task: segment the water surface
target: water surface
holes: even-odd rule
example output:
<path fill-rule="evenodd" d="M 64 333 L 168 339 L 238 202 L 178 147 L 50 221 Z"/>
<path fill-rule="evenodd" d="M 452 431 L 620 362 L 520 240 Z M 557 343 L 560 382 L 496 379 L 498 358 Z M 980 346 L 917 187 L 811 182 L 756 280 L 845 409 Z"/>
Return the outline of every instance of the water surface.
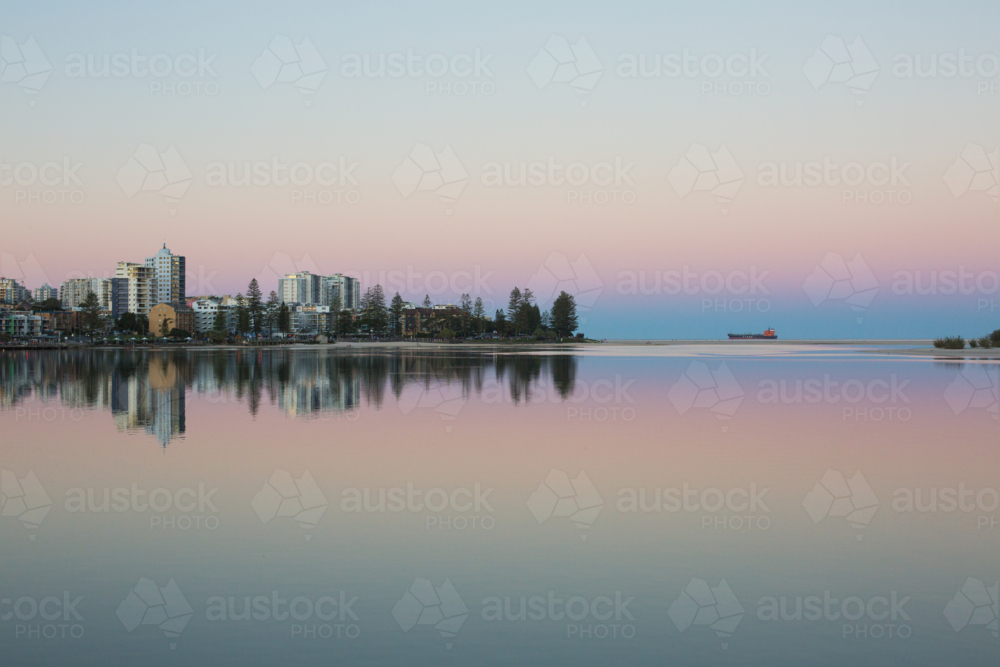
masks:
<path fill-rule="evenodd" d="M 1000 659 L 997 621 L 1000 461 L 996 363 L 877 354 L 858 346 L 590 346 L 570 349 L 368 348 L 299 350 L 0 352 L 0 463 L 3 485 L 0 643 L 9 664 L 471 664 L 663 664 L 996 665 Z"/>

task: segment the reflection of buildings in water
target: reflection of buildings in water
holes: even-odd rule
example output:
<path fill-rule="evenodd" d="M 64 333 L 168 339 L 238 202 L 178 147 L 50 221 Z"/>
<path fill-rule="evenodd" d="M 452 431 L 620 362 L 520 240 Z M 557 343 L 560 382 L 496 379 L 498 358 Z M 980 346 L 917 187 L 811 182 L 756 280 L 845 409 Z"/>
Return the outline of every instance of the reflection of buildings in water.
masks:
<path fill-rule="evenodd" d="M 361 391 L 360 380 L 356 378 L 339 377 L 334 379 L 326 378 L 312 378 L 313 381 L 297 381 L 283 386 L 278 394 L 278 407 L 291 417 L 310 416 L 317 413 L 332 412 L 343 412 L 359 407 Z"/>
<path fill-rule="evenodd" d="M 544 355 L 472 350 L 359 349 L 304 350 L 268 349 L 200 351 L 90 350 L 0 353 L 0 410 L 9 409 L 30 398 L 45 400 L 57 396 L 65 407 L 110 409 L 117 429 L 122 432 L 143 430 L 165 446 L 186 431 L 186 400 L 188 392 L 210 403 L 244 403 L 255 416 L 264 396 L 290 417 L 301 418 L 326 413 L 340 413 L 358 409 L 362 401 L 379 408 L 389 392 L 398 400 L 406 386 L 459 386 L 464 396 L 507 384 L 507 401 L 530 403 L 548 378 L 562 399 L 572 394 L 575 381 L 577 359 L 571 355 Z"/>
<path fill-rule="evenodd" d="M 176 368 L 168 359 L 150 359 L 147 368 L 138 367 L 129 375 L 116 374 L 112 375 L 112 402 L 111 407 L 117 430 L 126 432 L 144 429 L 148 434 L 154 435 L 164 447 L 175 437 L 185 434 L 185 385 L 181 380 Z"/>

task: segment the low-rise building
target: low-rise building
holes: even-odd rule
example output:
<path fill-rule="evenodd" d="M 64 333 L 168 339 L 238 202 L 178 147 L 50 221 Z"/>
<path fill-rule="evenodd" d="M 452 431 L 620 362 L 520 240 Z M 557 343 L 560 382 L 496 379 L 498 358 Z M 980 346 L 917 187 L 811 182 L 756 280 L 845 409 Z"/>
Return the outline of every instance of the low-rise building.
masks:
<path fill-rule="evenodd" d="M 336 314 L 331 312 L 330 306 L 311 305 L 297 306 L 291 314 L 291 327 L 293 332 L 297 334 L 323 333 L 335 330 L 335 320 Z"/>
<path fill-rule="evenodd" d="M 183 307 L 179 307 L 166 303 L 159 303 L 151 308 L 149 312 L 149 333 L 155 336 L 161 336 L 166 321 L 166 331 L 168 332 L 174 329 L 179 329 L 191 333 L 195 332 L 196 318 L 194 310 Z"/>
<path fill-rule="evenodd" d="M 190 304 L 195 316 L 194 332 L 204 334 L 213 330 L 217 314 L 220 310 L 224 313 L 227 333 L 234 331 L 238 324 L 235 306 L 225 305 L 224 300 L 229 297 L 214 297 L 199 299 Z"/>
<path fill-rule="evenodd" d="M 50 330 L 68 334 L 74 331 L 80 331 L 82 328 L 82 312 L 75 310 L 64 310 L 60 311 L 39 312 L 36 314 L 48 321 L 48 327 Z"/>
<path fill-rule="evenodd" d="M 402 319 L 404 335 L 414 335 L 420 333 L 429 333 L 444 327 L 452 317 L 460 315 L 460 308 L 452 304 L 438 305 L 429 308 L 419 307 L 409 303 L 404 304 Z"/>
<path fill-rule="evenodd" d="M 48 320 L 30 311 L 0 310 L 0 332 L 9 334 L 15 338 L 29 339 L 34 337 L 52 334 L 51 325 Z"/>

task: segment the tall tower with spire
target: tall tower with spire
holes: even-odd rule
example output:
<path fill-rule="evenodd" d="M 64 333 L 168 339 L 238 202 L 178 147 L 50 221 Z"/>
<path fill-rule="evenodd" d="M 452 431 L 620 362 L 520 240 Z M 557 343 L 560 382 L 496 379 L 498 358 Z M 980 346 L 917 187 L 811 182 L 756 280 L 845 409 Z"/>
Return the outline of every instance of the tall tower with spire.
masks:
<path fill-rule="evenodd" d="M 146 259 L 145 265 L 154 269 L 156 280 L 156 296 L 153 303 L 167 303 L 179 308 L 185 305 L 186 288 L 185 273 L 185 256 L 173 255 L 164 242 L 162 249 L 157 252 L 155 256 Z"/>

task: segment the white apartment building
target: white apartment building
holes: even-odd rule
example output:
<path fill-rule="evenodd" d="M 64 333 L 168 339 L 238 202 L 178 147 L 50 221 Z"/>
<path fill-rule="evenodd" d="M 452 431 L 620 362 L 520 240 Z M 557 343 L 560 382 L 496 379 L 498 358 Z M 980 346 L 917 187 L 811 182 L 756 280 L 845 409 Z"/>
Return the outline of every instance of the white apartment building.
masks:
<path fill-rule="evenodd" d="M 111 291 L 111 284 L 109 279 L 91 278 L 68 279 L 61 284 L 59 297 L 64 308 L 76 308 L 81 306 L 89 292 L 94 292 L 97 296 L 104 309 L 109 310 Z"/>
<path fill-rule="evenodd" d="M 322 285 L 322 276 L 316 275 L 309 272 L 301 272 L 287 275 L 278 281 L 278 296 L 280 300 L 289 305 L 296 304 L 320 304 L 323 292 Z"/>
<path fill-rule="evenodd" d="M 39 303 L 43 302 L 49 299 L 54 299 L 58 298 L 58 290 L 57 290 L 46 283 L 35 289 L 34 297 L 36 302 Z"/>
<path fill-rule="evenodd" d="M 158 293 L 155 269 L 147 265 L 128 262 L 119 262 L 116 269 L 116 278 L 127 279 L 127 311 L 137 314 L 147 316 L 152 306 L 162 302 L 156 298 Z"/>
<path fill-rule="evenodd" d="M 220 308 L 225 314 L 227 325 L 227 331 L 234 331 L 239 323 L 236 321 L 237 315 L 236 310 L 234 306 L 221 304 L 218 300 L 211 298 L 206 299 L 200 299 L 192 303 L 190 307 L 194 310 L 195 316 L 195 331 L 198 333 L 207 333 L 213 330 L 216 316 Z"/>
<path fill-rule="evenodd" d="M 0 303 L 5 304 L 17 304 L 27 300 L 30 295 L 29 291 L 22 286 L 14 279 L 0 277 Z"/>
<path fill-rule="evenodd" d="M 153 298 L 153 303 L 166 303 L 176 306 L 181 306 L 185 304 L 186 281 L 185 276 L 186 260 L 184 256 L 173 255 L 164 243 L 162 249 L 157 252 L 155 256 L 145 260 L 145 265 L 154 269 L 156 281 L 156 292 Z"/>
<path fill-rule="evenodd" d="M 360 284 L 358 280 L 338 273 L 330 276 L 324 276 L 321 281 L 322 289 L 320 302 L 324 305 L 332 306 L 336 297 L 340 297 L 342 309 L 357 309 L 360 302 Z"/>

